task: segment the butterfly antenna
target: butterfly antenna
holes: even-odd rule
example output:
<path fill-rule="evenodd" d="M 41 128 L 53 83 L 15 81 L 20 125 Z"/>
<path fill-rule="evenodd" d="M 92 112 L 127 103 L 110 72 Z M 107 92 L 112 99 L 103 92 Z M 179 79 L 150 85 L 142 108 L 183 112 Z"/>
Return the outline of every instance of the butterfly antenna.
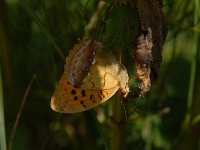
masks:
<path fill-rule="evenodd" d="M 125 105 L 123 105 L 124 112 L 125 118 L 125 122 L 129 122 L 128 121 L 127 111 Z"/>

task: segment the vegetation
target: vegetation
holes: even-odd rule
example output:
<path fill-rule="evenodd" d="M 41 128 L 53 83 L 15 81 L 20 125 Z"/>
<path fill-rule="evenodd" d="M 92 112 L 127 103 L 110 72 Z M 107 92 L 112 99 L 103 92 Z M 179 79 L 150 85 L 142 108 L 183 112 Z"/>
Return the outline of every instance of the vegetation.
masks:
<path fill-rule="evenodd" d="M 130 78 L 134 78 L 135 70 L 134 61 L 132 55 L 131 35 L 136 34 L 138 23 L 136 16 L 129 14 L 135 14 L 133 9 L 117 8 L 109 12 L 110 4 L 98 11 L 99 2 L 98 0 L 24 0 L 0 0 L 0 107 L 0 149 L 5 150 L 7 144 L 7 149 L 12 150 L 25 150 L 46 149 L 51 150 L 72 149 L 93 150 L 110 149 L 115 150 L 119 149 L 148 150 L 171 150 L 175 149 L 188 150 L 196 150 L 200 149 L 200 59 L 200 4 L 199 0 L 186 1 L 178 0 L 167 0 L 163 1 L 163 9 L 169 22 L 169 31 L 167 39 L 163 49 L 163 59 L 159 81 L 152 88 L 150 92 L 143 97 L 135 99 L 125 105 L 121 104 L 120 99 L 117 94 L 110 100 L 94 109 L 82 113 L 72 114 L 59 114 L 51 110 L 50 105 L 50 99 L 53 92 L 62 72 L 65 61 L 65 57 L 73 46 L 75 44 L 86 35 L 90 34 L 98 39 L 102 39 L 106 46 L 105 50 L 110 50 L 114 51 L 123 49 L 123 61 L 128 69 Z M 94 28 L 90 23 L 91 19 L 98 12 L 100 17 L 101 16 Z M 108 3 L 123 4 L 124 0 L 104 0 Z M 110 30 L 109 34 L 104 34 L 108 27 Z M 132 80 L 129 85 L 135 86 Z M 125 39 L 116 41 L 116 39 Z"/>

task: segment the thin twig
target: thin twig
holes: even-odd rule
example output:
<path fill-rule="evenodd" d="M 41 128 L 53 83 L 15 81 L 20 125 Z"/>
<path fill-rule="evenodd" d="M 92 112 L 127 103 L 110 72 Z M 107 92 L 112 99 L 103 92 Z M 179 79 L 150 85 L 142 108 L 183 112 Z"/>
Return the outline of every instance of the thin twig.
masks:
<path fill-rule="evenodd" d="M 88 29 L 86 33 L 85 32 L 85 37 L 86 39 L 89 35 L 89 32 L 92 31 L 92 30 L 96 25 L 98 18 L 99 14 L 101 10 L 105 5 L 106 4 L 105 1 L 99 1 L 96 11 L 93 13 L 87 26 Z"/>
<path fill-rule="evenodd" d="M 19 122 L 19 120 L 21 116 L 22 111 L 24 107 L 26 101 L 31 88 L 33 83 L 36 78 L 36 74 L 34 74 L 25 92 L 24 97 L 23 96 L 22 102 L 21 104 L 15 120 L 11 133 L 10 139 L 9 141 L 8 150 L 12 150 L 13 142 L 14 137 L 16 132 L 17 126 Z"/>

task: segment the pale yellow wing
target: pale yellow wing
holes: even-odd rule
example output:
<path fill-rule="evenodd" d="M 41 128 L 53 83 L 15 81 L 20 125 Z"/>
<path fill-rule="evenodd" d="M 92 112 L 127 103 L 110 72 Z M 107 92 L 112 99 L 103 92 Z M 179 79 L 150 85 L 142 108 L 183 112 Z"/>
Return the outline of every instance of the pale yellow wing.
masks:
<path fill-rule="evenodd" d="M 88 74 L 84 80 L 83 81 L 82 88 L 87 89 L 92 89 L 101 90 L 113 88 L 119 86 L 121 86 L 122 77 L 121 75 L 123 71 L 125 75 L 126 73 L 127 75 L 127 76 L 123 76 L 127 81 L 128 83 L 128 75 L 126 70 L 124 66 L 122 65 L 120 61 L 118 61 L 116 57 L 111 53 L 104 53 L 100 51 L 97 50 L 95 56 L 95 62 L 91 67 Z"/>

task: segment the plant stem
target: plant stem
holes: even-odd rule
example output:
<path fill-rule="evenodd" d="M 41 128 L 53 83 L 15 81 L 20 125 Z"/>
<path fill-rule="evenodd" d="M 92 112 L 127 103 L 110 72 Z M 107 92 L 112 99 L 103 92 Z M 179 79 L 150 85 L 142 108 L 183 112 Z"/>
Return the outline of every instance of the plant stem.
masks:
<path fill-rule="evenodd" d="M 200 41 L 200 36 L 199 32 L 194 32 L 193 39 L 193 55 L 191 72 L 189 89 L 188 94 L 188 111 L 186 115 L 185 122 L 185 127 L 184 129 L 186 132 L 183 140 L 181 146 L 178 147 L 183 150 L 194 149 L 199 149 L 199 140 L 193 140 L 196 139 L 200 139 L 200 131 L 199 133 L 200 127 L 200 123 L 198 122 L 194 124 L 193 125 L 193 121 L 200 113 L 200 95 L 199 91 L 200 85 L 200 73 L 199 69 L 200 65 L 200 52 L 199 50 L 200 46 L 199 39 Z M 199 0 L 194 0 L 194 27 L 198 22 L 200 14 L 200 4 Z M 200 27 L 199 23 L 196 27 Z"/>
<path fill-rule="evenodd" d="M 0 66 L 0 149 L 2 150 L 6 150 L 6 139 L 5 128 L 4 113 L 4 109 L 3 94 L 3 87 L 2 83 L 1 68 L 1 63 Z"/>
<path fill-rule="evenodd" d="M 19 118 L 20 120 L 21 114 L 23 109 L 29 93 L 33 83 L 36 78 L 36 75 L 34 74 L 26 90 L 21 104 L 19 110 L 17 114 L 16 119 L 13 126 L 11 133 L 10 139 L 9 141 L 8 150 L 12 150 L 13 142 L 17 127 L 17 126 L 19 122 Z"/>
<path fill-rule="evenodd" d="M 197 71 L 198 54 L 198 48 L 199 44 L 198 39 L 199 41 L 199 34 L 198 32 L 194 32 L 193 37 L 194 37 L 193 40 L 193 49 L 192 54 L 193 58 L 191 64 L 191 69 L 190 80 L 188 94 L 188 105 L 187 103 L 188 109 L 188 113 L 186 114 L 185 123 L 185 128 L 187 128 L 190 124 L 192 117 L 191 119 L 191 114 L 192 106 L 194 102 L 194 98 L 195 92 L 194 94 L 196 80 L 197 76 L 196 77 Z M 198 15 L 200 15 L 197 11 L 198 11 L 196 7 L 198 7 L 198 5 L 196 4 L 200 3 L 196 0 L 194 0 L 194 26 L 197 23 L 198 19 Z"/>
<path fill-rule="evenodd" d="M 95 12 L 93 13 L 87 26 L 87 30 L 85 34 L 85 38 L 89 37 L 90 32 L 94 29 L 97 23 L 97 19 L 98 21 L 99 14 L 101 10 L 105 5 L 105 1 L 99 1 L 98 5 Z"/>
<path fill-rule="evenodd" d="M 122 150 L 123 148 L 123 139 L 124 139 L 123 137 L 125 126 L 124 127 L 126 119 L 126 114 L 124 110 L 124 107 L 121 102 L 121 97 L 118 95 L 116 95 L 112 101 L 112 105 L 113 121 L 111 122 L 112 126 L 111 124 L 112 129 L 111 142 L 111 150 Z"/>
<path fill-rule="evenodd" d="M 199 71 L 200 63 L 200 50 L 199 52 L 200 45 L 199 40 L 200 42 L 200 36 L 199 32 L 194 32 L 194 38 L 193 47 L 195 51 L 196 49 L 195 58 L 195 68 L 196 66 L 195 75 L 195 79 L 194 83 L 195 81 L 194 89 L 193 94 L 194 92 L 193 99 L 193 103 L 191 105 L 192 109 L 191 107 L 191 119 L 194 119 L 200 112 L 200 95 L 199 91 L 200 83 L 199 85 L 200 81 L 200 69 Z M 193 10 L 195 10 L 194 15 L 194 27 L 195 25 L 197 26 L 196 27 L 196 28 L 200 28 L 199 20 L 200 18 L 200 4 L 199 0 L 194 0 L 194 5 L 195 9 Z M 197 24 L 199 25 L 197 25 L 195 24 L 199 23 Z"/>
<path fill-rule="evenodd" d="M 7 30 L 6 30 L 7 25 L 6 20 L 7 22 L 7 10 L 5 0 L 0 0 L 0 53 L 0 60 L 2 60 L 2 69 L 6 78 L 5 84 L 8 86 L 8 89 L 12 89 L 12 84 L 13 86 L 12 79 L 12 74 L 9 53 L 10 55 L 10 50 L 11 44 L 7 35 Z"/>

